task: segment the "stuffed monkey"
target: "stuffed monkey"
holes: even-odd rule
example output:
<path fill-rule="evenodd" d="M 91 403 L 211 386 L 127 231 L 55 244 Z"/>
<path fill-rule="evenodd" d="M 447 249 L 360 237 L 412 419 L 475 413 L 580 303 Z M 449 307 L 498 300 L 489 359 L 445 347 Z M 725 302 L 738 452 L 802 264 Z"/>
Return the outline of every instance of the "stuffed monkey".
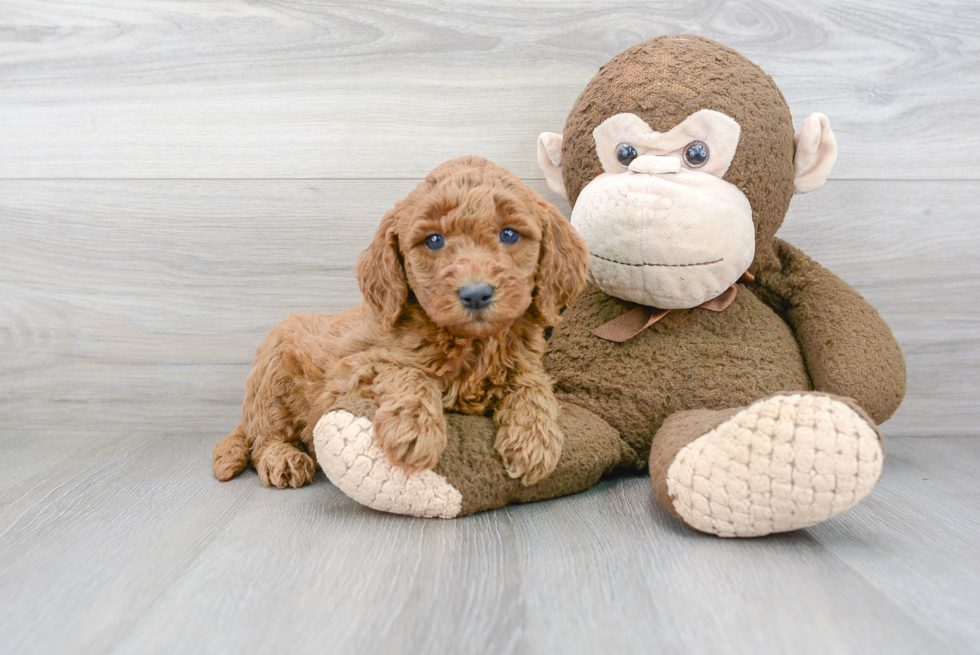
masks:
<path fill-rule="evenodd" d="M 901 352 L 884 320 L 852 287 L 776 236 L 793 195 L 821 188 L 836 158 L 836 143 L 825 115 L 811 114 L 795 133 L 787 103 L 770 77 L 734 50 L 696 36 L 664 36 L 633 46 L 602 67 L 573 105 L 562 135 L 545 133 L 538 140 L 538 159 L 550 187 L 572 205 L 571 222 L 587 242 L 591 255 L 590 288 L 567 308 L 549 340 L 546 366 L 562 406 L 563 454 L 553 475 L 529 487 L 509 477 L 494 447 L 493 422 L 486 417 L 451 415 L 449 448 L 435 469 L 409 475 L 389 463 L 371 439 L 371 400 L 326 414 L 317 425 L 315 443 L 320 465 L 335 484 L 356 501 L 382 511 L 447 518 L 582 491 L 616 469 L 649 470 L 656 498 L 672 515 L 694 529 L 721 536 L 756 536 L 813 526 L 853 506 L 874 489 L 885 457 L 877 425 L 894 414 L 905 393 L 905 368 Z"/>

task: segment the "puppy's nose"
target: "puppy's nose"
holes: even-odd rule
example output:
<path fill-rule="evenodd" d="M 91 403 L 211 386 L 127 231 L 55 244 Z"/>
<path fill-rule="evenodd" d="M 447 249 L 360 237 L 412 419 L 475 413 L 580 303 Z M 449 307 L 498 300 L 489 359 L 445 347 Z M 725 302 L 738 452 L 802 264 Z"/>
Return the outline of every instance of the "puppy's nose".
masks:
<path fill-rule="evenodd" d="M 464 285 L 459 292 L 459 297 L 463 305 L 468 309 L 479 310 L 489 305 L 492 300 L 494 293 L 494 287 L 487 283 L 483 282 L 474 282 Z"/>

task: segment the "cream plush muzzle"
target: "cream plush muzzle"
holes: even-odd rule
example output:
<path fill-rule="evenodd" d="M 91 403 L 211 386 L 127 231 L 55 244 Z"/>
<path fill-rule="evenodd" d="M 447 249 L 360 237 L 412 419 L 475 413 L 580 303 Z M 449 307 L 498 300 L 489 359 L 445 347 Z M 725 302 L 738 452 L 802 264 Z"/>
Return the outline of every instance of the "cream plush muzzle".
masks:
<path fill-rule="evenodd" d="M 678 173 L 654 174 L 628 172 L 600 175 L 584 188 L 572 210 L 571 223 L 590 246 L 591 259 L 590 280 L 607 294 L 641 304 L 666 309 L 678 309 L 695 307 L 721 294 L 747 270 L 754 257 L 755 235 L 751 207 L 746 197 L 737 187 L 709 174 L 681 169 Z"/>

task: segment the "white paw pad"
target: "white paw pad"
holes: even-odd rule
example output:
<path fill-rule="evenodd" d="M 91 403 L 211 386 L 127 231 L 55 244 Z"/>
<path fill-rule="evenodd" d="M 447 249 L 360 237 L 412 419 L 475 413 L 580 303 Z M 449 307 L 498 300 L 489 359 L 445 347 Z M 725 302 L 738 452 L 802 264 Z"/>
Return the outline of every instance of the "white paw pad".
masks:
<path fill-rule="evenodd" d="M 374 443 L 372 422 L 365 417 L 357 417 L 346 411 L 333 411 L 325 414 L 318 422 L 314 430 L 314 444 L 318 462 L 330 481 L 348 496 L 361 504 L 383 512 L 423 517 L 454 518 L 461 512 L 462 496 L 444 477 L 429 469 L 408 475 L 400 468 L 391 463 L 384 451 Z"/>
<path fill-rule="evenodd" d="M 667 471 L 667 487 L 676 511 L 692 528 L 722 536 L 751 537 L 813 526 L 854 506 L 871 492 L 882 473 L 884 456 L 877 432 L 857 412 L 843 402 L 822 395 L 798 394 L 768 398 L 751 405 L 679 451 Z"/>

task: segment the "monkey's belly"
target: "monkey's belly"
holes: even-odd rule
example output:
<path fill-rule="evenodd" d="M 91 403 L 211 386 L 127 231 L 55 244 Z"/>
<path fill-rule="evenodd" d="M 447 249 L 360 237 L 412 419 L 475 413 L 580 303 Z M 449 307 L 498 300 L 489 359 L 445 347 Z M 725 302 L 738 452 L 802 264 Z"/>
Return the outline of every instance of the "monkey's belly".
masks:
<path fill-rule="evenodd" d="M 590 330 L 624 313 L 632 306 L 590 287 L 565 313 L 550 339 L 545 364 L 555 383 L 555 390 L 559 398 L 591 410 L 612 425 L 645 461 L 649 453 L 651 440 L 666 417 L 678 411 L 693 409 L 718 409 L 741 406 L 782 391 L 810 390 L 812 386 L 797 342 L 789 326 L 777 314 L 741 285 L 735 302 L 722 313 L 702 309 L 674 310 L 648 329 L 622 344 L 598 339 Z"/>

